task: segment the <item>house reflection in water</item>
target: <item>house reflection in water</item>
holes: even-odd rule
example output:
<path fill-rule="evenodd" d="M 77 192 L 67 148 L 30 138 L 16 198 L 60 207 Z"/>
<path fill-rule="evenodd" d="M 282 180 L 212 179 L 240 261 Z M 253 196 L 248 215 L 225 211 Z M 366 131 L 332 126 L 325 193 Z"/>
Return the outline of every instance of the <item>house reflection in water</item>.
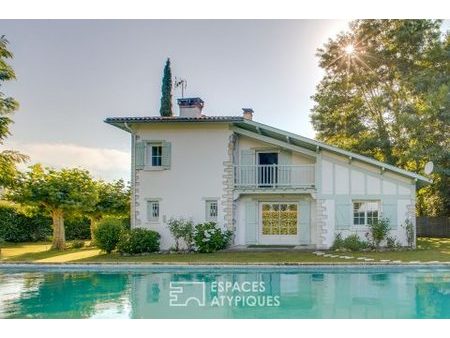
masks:
<path fill-rule="evenodd" d="M 436 275 L 427 280 L 421 273 L 412 272 L 395 273 L 368 272 L 356 273 L 280 273 L 276 272 L 240 273 L 203 273 L 171 274 L 165 273 L 136 275 L 132 275 L 132 317 L 137 318 L 448 318 L 450 313 L 450 285 L 448 277 Z M 241 285 L 245 282 L 256 282 L 264 282 L 265 290 L 257 293 L 227 292 L 225 296 L 244 296 L 253 295 L 262 297 L 279 296 L 279 306 L 252 306 L 240 303 L 231 305 L 226 302 L 220 306 L 212 304 L 215 297 L 225 294 L 212 291 L 212 283 L 226 282 Z M 170 306 L 170 282 L 205 282 L 205 306 L 200 306 L 193 301 L 186 306 Z M 184 299 L 200 295 L 194 290 L 184 289 L 187 293 Z"/>
<path fill-rule="evenodd" d="M 241 269 L 237 272 L 218 271 L 177 273 L 171 272 L 120 272 L 110 273 L 88 272 L 42 272 L 0 273 L 0 318 L 450 318 L 450 273 L 449 269 L 435 270 L 418 270 L 414 269 L 393 271 L 367 270 L 320 272 L 254 272 Z M 226 292 L 217 285 L 228 285 L 233 286 Z M 248 289 L 256 284 L 256 289 Z"/>

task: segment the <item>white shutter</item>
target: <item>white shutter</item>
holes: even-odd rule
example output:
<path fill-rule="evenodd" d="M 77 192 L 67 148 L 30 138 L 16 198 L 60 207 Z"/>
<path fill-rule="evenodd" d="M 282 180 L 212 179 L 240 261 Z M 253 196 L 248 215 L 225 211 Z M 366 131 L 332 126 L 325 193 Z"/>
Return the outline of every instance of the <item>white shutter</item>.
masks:
<path fill-rule="evenodd" d="M 145 142 L 136 142 L 135 147 L 135 168 L 138 169 L 143 169 L 145 165 L 145 154 L 146 146 Z"/>
<path fill-rule="evenodd" d="M 245 221 L 246 244 L 256 244 L 256 239 L 258 220 L 258 202 L 256 201 L 247 201 L 245 204 Z"/>
<path fill-rule="evenodd" d="M 250 149 L 241 150 L 240 162 L 239 163 L 240 167 L 239 168 L 240 172 L 238 174 L 240 178 L 240 183 L 246 186 L 250 186 L 255 185 L 257 181 L 256 174 L 256 154 L 254 150 Z"/>
<path fill-rule="evenodd" d="M 162 144 L 162 152 L 161 163 L 162 167 L 166 169 L 170 169 L 171 163 L 171 143 L 169 142 L 163 141 Z"/>
<path fill-rule="evenodd" d="M 351 227 L 352 221 L 351 217 L 352 213 L 352 205 L 349 200 L 343 199 L 341 200 L 336 200 L 335 211 L 336 215 L 335 223 L 336 221 L 336 229 L 348 229 Z"/>

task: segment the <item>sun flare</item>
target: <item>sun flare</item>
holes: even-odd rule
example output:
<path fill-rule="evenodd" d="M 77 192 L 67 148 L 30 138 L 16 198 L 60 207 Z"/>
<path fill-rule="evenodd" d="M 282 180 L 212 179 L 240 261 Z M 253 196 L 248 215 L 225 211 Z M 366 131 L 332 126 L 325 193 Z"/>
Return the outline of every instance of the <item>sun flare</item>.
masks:
<path fill-rule="evenodd" d="M 353 55 L 355 52 L 355 48 L 353 44 L 348 44 L 350 45 L 345 46 L 344 50 L 347 55 Z"/>

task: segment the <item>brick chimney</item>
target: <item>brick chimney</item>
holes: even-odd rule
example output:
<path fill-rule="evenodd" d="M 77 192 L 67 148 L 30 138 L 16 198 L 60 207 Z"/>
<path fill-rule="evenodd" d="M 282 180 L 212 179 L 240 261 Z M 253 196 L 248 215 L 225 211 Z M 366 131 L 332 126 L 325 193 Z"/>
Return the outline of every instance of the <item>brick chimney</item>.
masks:
<path fill-rule="evenodd" d="M 252 120 L 253 118 L 253 114 L 254 112 L 252 108 L 242 108 L 243 112 L 243 118 L 248 120 Z"/>
<path fill-rule="evenodd" d="M 201 117 L 202 115 L 202 110 L 204 105 L 204 101 L 200 98 L 196 97 L 198 98 L 180 98 L 177 100 L 179 107 L 180 112 L 179 115 L 181 117 Z"/>

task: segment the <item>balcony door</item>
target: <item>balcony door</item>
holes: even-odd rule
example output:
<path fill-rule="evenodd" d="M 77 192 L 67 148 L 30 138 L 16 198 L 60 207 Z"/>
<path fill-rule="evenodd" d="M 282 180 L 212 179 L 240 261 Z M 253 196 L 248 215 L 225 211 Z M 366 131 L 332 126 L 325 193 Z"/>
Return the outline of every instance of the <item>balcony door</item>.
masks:
<path fill-rule="evenodd" d="M 278 181 L 278 158 L 279 154 L 276 152 L 259 152 L 257 157 L 258 163 L 258 187 L 268 187 L 275 186 Z"/>

